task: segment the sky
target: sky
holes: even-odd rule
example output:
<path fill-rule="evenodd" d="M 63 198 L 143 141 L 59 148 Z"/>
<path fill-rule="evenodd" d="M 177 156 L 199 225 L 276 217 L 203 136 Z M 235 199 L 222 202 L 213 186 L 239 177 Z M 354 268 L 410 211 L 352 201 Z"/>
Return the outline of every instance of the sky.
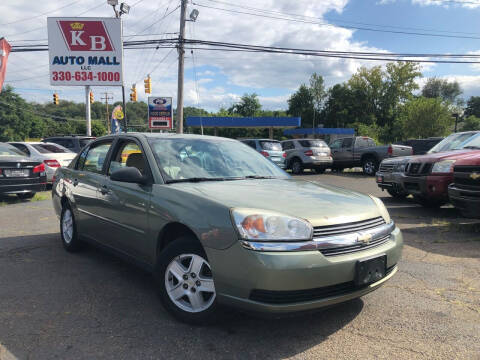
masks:
<path fill-rule="evenodd" d="M 257 45 L 343 51 L 367 51 L 401 53 L 480 53 L 480 31 L 479 26 L 480 0 L 262 0 L 193 0 L 188 3 L 187 16 L 194 8 L 199 10 L 197 21 L 186 23 L 186 38 Z M 309 57 L 297 55 L 252 53 L 195 50 L 185 52 L 185 106 L 197 106 L 212 111 L 235 104 L 244 93 L 257 93 L 264 109 L 286 109 L 289 96 L 315 72 L 323 76 L 327 87 L 346 81 L 361 66 L 385 65 L 375 61 Z M 113 17 L 113 9 L 103 0 L 41 0 L 3 0 L 0 4 L 0 37 L 4 36 L 12 45 L 31 43 L 47 43 L 46 16 L 64 16 Z M 84 102 L 84 91 L 83 87 L 49 86 L 48 52 L 10 53 L 5 83 L 10 85 L 26 99 L 39 102 L 51 102 L 53 93 L 57 92 L 62 99 Z M 146 100 L 142 81 L 149 73 L 152 79 L 153 95 L 173 97 L 175 104 L 177 91 L 177 53 L 175 49 L 156 49 L 138 50 L 124 49 L 124 76 L 127 89 L 136 82 L 139 100 Z M 178 36 L 180 12 L 178 8 L 181 0 L 127 0 L 132 7 L 129 14 L 123 15 L 124 40 L 166 39 Z M 439 77 L 458 81 L 463 89 L 465 98 L 480 94 L 480 64 L 426 64 L 421 67 L 425 78 L 419 80 L 420 85 L 429 77 Z M 118 87 L 92 87 L 97 102 L 107 93 L 117 101 L 121 101 L 121 93 Z"/>

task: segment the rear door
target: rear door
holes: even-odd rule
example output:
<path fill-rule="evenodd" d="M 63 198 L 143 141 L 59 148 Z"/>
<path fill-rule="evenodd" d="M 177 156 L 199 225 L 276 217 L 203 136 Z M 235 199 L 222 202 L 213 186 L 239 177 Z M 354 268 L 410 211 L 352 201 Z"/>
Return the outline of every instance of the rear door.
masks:
<path fill-rule="evenodd" d="M 105 161 L 109 155 L 113 139 L 106 139 L 92 144 L 81 153 L 75 167 L 72 177 L 72 193 L 75 203 L 78 232 L 83 235 L 102 243 L 104 242 L 104 226 L 102 209 L 99 203 L 98 193 L 101 186 L 105 181 L 106 177 L 105 172 Z"/>
<path fill-rule="evenodd" d="M 107 175 L 103 180 L 98 196 L 100 200 L 99 206 L 105 219 L 105 236 L 112 247 L 146 262 L 151 257 L 148 239 L 148 216 L 153 179 L 149 164 L 144 154 L 144 150 L 140 142 L 134 138 L 125 137 L 118 140 L 107 168 Z M 150 179 L 149 185 L 121 182 L 111 180 L 110 176 L 114 171 L 126 167 L 136 167 L 142 174 Z"/>

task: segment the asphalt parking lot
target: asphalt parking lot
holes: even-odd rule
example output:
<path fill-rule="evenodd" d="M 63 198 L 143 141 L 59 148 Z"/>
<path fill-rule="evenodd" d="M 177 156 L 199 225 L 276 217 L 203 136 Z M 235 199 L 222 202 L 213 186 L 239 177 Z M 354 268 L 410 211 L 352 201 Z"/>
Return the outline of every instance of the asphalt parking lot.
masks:
<path fill-rule="evenodd" d="M 209 327 L 193 327 L 179 323 L 168 315 L 159 302 L 150 276 L 137 268 L 91 247 L 78 254 L 65 253 L 61 245 L 58 232 L 58 221 L 48 200 L 0 206 L 0 359 L 177 359 L 181 358 L 228 359 L 480 359 L 480 225 L 475 221 L 461 218 L 454 208 L 447 206 L 435 210 L 421 208 L 409 200 L 397 201 L 377 188 L 373 179 L 357 173 L 331 174 L 320 175 L 306 174 L 303 179 L 332 184 L 379 196 L 384 200 L 393 218 L 403 231 L 405 242 L 404 252 L 397 275 L 382 288 L 360 299 L 315 313 L 280 319 L 262 319 L 234 311 L 228 312 L 220 323 Z"/>

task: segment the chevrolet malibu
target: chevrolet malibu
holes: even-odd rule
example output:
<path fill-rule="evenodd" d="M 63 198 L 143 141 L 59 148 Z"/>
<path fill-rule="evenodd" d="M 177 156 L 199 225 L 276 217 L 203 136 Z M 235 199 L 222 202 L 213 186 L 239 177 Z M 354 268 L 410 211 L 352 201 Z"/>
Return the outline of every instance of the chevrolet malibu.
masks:
<path fill-rule="evenodd" d="M 293 178 L 250 147 L 235 140 L 213 137 L 190 135 L 129 133 L 96 139 L 81 151 L 68 167 L 59 168 L 52 188 L 54 207 L 60 219 L 60 232 L 63 245 L 68 252 L 80 250 L 85 241 L 96 244 L 153 272 L 165 308 L 178 319 L 195 324 L 213 320 L 220 305 L 234 306 L 249 311 L 279 314 L 313 309 L 342 302 L 362 296 L 378 288 L 395 274 L 403 245 L 402 235 L 391 219 L 383 203 L 377 198 L 343 189 Z"/>

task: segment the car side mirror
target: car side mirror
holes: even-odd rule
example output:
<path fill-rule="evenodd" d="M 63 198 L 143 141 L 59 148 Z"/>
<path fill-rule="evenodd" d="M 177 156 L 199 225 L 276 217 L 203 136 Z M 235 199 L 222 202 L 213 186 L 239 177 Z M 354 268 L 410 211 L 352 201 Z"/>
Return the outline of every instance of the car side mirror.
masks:
<path fill-rule="evenodd" d="M 142 175 L 140 171 L 135 167 L 126 167 L 114 171 L 109 178 L 113 181 L 125 182 L 130 183 L 135 183 L 144 185 L 148 183 L 148 178 Z"/>

